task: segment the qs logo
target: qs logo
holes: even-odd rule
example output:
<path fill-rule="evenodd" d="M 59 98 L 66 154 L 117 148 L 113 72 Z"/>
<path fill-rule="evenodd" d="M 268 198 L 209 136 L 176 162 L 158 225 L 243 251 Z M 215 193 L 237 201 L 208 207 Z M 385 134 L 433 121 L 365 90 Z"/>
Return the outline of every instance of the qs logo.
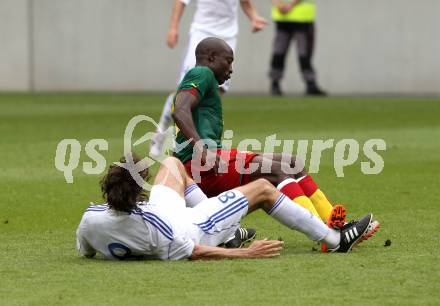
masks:
<path fill-rule="evenodd" d="M 137 184 L 147 190 L 151 190 L 151 185 L 144 181 L 139 173 L 148 167 L 152 166 L 156 163 L 161 163 L 170 153 L 173 148 L 173 141 L 171 137 L 167 137 L 162 155 L 153 157 L 147 156 L 135 164 L 134 160 L 132 150 L 135 147 L 152 140 L 158 127 L 157 123 L 151 117 L 144 115 L 137 115 L 130 120 L 125 129 L 123 140 L 125 163 L 116 162 L 116 164 L 128 170 Z M 55 154 L 55 165 L 56 169 L 62 172 L 67 183 L 74 183 L 73 171 L 78 168 L 82 151 L 82 147 L 80 141 L 76 139 L 63 139 L 58 143 Z M 109 147 L 108 141 L 104 139 L 90 139 L 84 147 L 84 152 L 90 160 L 82 162 L 82 171 L 87 174 L 96 175 L 102 174 L 106 170 L 107 162 L 101 152 L 108 151 Z M 147 132 L 136 141 L 132 141 L 135 130 L 141 124 L 147 127 Z M 169 135 L 172 134 L 172 126 L 165 132 Z M 176 172 L 170 169 L 170 173 Z M 188 140 L 184 145 L 190 142 Z"/>

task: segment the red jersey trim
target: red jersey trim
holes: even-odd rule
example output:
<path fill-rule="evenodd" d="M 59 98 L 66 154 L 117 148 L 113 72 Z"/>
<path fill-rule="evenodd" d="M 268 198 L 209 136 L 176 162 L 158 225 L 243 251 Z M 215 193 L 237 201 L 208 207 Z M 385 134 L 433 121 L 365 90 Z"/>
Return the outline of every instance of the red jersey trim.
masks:
<path fill-rule="evenodd" d="M 177 91 L 180 93 L 184 92 L 188 92 L 188 93 L 192 94 L 192 95 L 197 97 L 198 96 L 198 92 L 196 88 L 194 87 L 190 89 L 181 90 Z"/>

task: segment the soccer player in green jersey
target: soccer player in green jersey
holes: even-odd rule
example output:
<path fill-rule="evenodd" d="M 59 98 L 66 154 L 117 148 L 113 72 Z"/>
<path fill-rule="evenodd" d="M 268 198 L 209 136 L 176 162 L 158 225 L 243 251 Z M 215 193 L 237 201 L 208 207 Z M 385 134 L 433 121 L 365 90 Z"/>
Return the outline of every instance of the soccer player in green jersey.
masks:
<path fill-rule="evenodd" d="M 196 66 L 187 73 L 178 87 L 174 100 L 174 108 L 172 116 L 178 129 L 176 140 L 178 147 L 174 155 L 183 162 L 188 173 L 195 178 L 199 186 L 209 198 L 220 193 L 262 178 L 266 179 L 291 199 L 311 211 L 313 215 L 319 217 L 331 227 L 336 226 L 342 228 L 345 222 L 345 208 L 341 205 L 333 206 L 308 173 L 303 169 L 296 174 L 287 174 L 283 169 L 296 167 L 301 162 L 294 156 L 288 156 L 289 165 L 286 165 L 282 154 L 263 154 L 222 149 L 221 140 L 223 132 L 223 122 L 221 101 L 217 87 L 229 79 L 232 73 L 233 51 L 223 40 L 211 37 L 201 41 L 196 48 Z M 216 163 L 210 163 L 208 157 L 214 146 L 216 147 Z M 371 236 L 379 226 L 377 220 L 372 226 L 367 236 Z M 251 163 L 258 166 L 254 172 L 248 171 Z M 263 165 L 271 164 L 269 174 L 263 169 Z M 223 171 L 218 171 L 221 164 Z"/>

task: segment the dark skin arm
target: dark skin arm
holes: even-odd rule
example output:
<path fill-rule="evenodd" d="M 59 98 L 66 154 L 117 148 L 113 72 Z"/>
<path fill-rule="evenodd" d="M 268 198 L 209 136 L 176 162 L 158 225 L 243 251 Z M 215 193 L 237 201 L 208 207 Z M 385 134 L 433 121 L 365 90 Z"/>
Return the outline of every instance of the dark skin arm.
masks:
<path fill-rule="evenodd" d="M 195 146 L 200 137 L 196 129 L 192 116 L 192 111 L 200 102 L 198 97 L 188 92 L 179 92 L 176 97 L 176 101 L 174 109 L 172 116 L 176 124 L 185 137 L 187 139 L 191 139 L 191 145 Z"/>
<path fill-rule="evenodd" d="M 174 109 L 172 116 L 177 126 L 184 135 L 186 139 L 191 139 L 190 144 L 194 147 L 194 151 L 198 154 L 202 154 L 201 159 L 202 166 L 206 163 L 207 159 L 207 149 L 203 145 L 203 144 L 200 140 L 200 136 L 197 131 L 192 117 L 192 111 L 200 102 L 199 97 L 187 92 L 179 92 L 176 97 L 176 101 Z M 215 163 L 214 170 L 217 171 L 218 167 L 218 157 Z"/>

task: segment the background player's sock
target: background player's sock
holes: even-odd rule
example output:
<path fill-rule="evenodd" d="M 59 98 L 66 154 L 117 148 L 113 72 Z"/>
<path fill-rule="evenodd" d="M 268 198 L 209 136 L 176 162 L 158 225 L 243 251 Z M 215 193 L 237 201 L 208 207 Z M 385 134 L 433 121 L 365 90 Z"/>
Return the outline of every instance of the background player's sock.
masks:
<path fill-rule="evenodd" d="M 319 189 L 317 185 L 313 179 L 310 175 L 307 175 L 297 180 L 304 193 L 312 202 L 316 210 L 323 221 L 326 222 L 329 218 L 333 207 L 323 192 Z"/>
<path fill-rule="evenodd" d="M 319 215 L 312 202 L 306 195 L 298 183 L 292 178 L 287 178 L 278 185 L 276 188 L 286 195 L 295 202 L 299 204 L 311 212 L 316 216 L 319 217 Z"/>
<path fill-rule="evenodd" d="M 285 194 L 281 194 L 278 198 L 273 207 L 268 213 L 270 215 L 284 225 L 290 228 L 304 233 L 309 239 L 326 243 L 331 248 L 338 246 L 340 241 L 340 232 L 329 228 L 321 221 L 319 217 L 314 216 L 311 212 L 290 200 Z"/>
<path fill-rule="evenodd" d="M 172 93 L 167 97 L 160 119 L 158 126 L 158 132 L 165 132 L 170 126 L 172 122 L 172 120 L 171 116 L 173 100 L 175 93 Z"/>
<path fill-rule="evenodd" d="M 196 183 L 193 184 L 188 186 L 185 190 L 184 194 L 187 207 L 194 207 L 204 200 L 208 199 L 208 198 L 199 187 Z"/>
<path fill-rule="evenodd" d="M 166 133 L 167 129 L 171 126 L 172 122 L 171 111 L 172 113 L 172 108 L 174 93 L 173 93 L 168 96 L 163 109 L 157 129 L 156 133 L 153 137 L 151 144 L 149 155 L 154 158 L 157 158 L 162 155 L 166 138 Z"/>

